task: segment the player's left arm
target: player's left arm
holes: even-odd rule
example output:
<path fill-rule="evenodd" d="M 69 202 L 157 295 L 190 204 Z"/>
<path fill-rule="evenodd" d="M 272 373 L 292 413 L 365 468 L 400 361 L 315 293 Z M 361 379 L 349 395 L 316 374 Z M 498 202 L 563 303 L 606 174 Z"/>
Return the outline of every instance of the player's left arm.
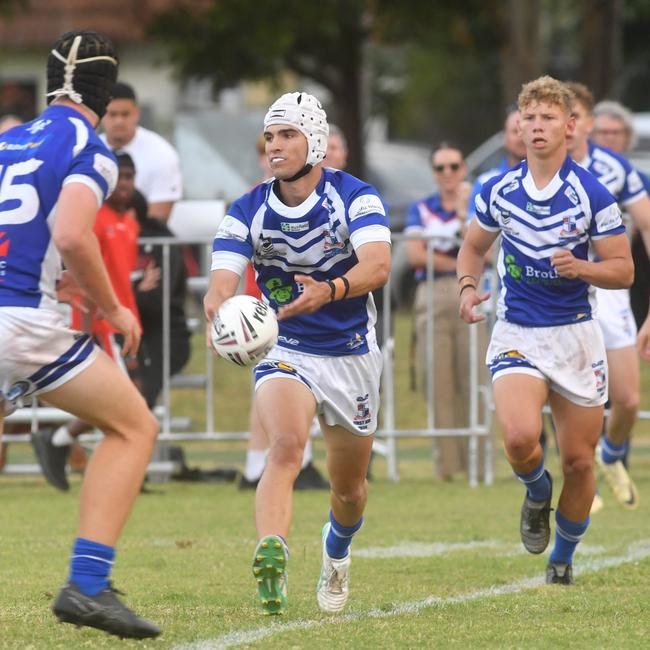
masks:
<path fill-rule="evenodd" d="M 318 281 L 310 276 L 296 274 L 294 280 L 303 284 L 303 291 L 297 299 L 279 309 L 277 319 L 282 320 L 304 313 L 313 313 L 329 302 L 365 295 L 370 292 L 383 286 L 388 281 L 391 265 L 391 247 L 389 242 L 383 241 L 365 242 L 355 250 L 359 262 L 343 275 L 328 281 Z"/>
<path fill-rule="evenodd" d="M 621 233 L 591 240 L 599 261 L 593 261 L 583 260 L 575 257 L 571 251 L 564 249 L 557 250 L 551 258 L 551 263 L 560 276 L 569 279 L 580 279 L 594 286 L 606 289 L 619 289 L 631 286 L 634 276 L 634 265 L 632 260 L 629 242 L 625 234 Z"/>
<path fill-rule="evenodd" d="M 633 202 L 625 204 L 625 208 L 632 218 L 641 235 L 646 253 L 650 258 L 650 198 L 644 193 L 640 198 Z"/>

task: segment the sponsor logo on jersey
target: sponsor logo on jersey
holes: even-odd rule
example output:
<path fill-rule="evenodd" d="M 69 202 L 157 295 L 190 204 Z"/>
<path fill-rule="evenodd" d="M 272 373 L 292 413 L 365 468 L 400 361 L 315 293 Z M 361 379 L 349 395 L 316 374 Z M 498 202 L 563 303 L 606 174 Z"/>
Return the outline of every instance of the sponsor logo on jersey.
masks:
<path fill-rule="evenodd" d="M 369 394 L 364 394 L 366 395 L 356 397 L 357 410 L 353 419 L 356 426 L 362 430 L 367 429 L 372 419 L 369 406 Z"/>
<path fill-rule="evenodd" d="M 531 202 L 527 202 L 526 207 L 526 211 L 544 216 L 550 216 L 551 212 L 550 206 L 545 206 L 534 204 Z"/>
<path fill-rule="evenodd" d="M 275 247 L 271 237 L 266 237 L 262 236 L 259 241 L 257 249 L 256 254 L 258 258 L 264 259 L 268 259 L 274 257 L 276 253 Z"/>
<path fill-rule="evenodd" d="M 308 220 L 303 222 L 294 223 L 290 222 L 281 222 L 280 226 L 282 232 L 293 233 L 299 232 L 303 232 L 309 230 L 309 224 Z"/>
<path fill-rule="evenodd" d="M 16 143 L 0 142 L 0 151 L 24 151 L 30 149 L 38 148 L 45 140 L 39 140 L 41 141 L 22 143 Z"/>
<path fill-rule="evenodd" d="M 4 258 L 8 257 L 9 253 L 9 249 L 11 240 L 7 236 L 6 232 L 2 231 L 0 234 L 0 258 Z M 4 281 L 4 276 L 6 276 L 7 270 L 7 263 L 5 259 L 0 259 L 0 283 Z"/>
<path fill-rule="evenodd" d="M 607 208 L 596 215 L 597 228 L 600 233 L 617 227 L 622 224 L 621 214 L 617 204 L 613 203 Z"/>
<path fill-rule="evenodd" d="M 355 332 L 354 338 L 346 343 L 347 348 L 351 350 L 357 349 L 363 345 L 365 341 L 364 337 L 359 334 L 360 333 Z"/>
<path fill-rule="evenodd" d="M 289 302 L 292 298 L 292 286 L 283 284 L 283 279 L 275 277 L 265 282 L 266 289 L 269 289 L 269 298 L 279 304 L 283 304 Z"/>
<path fill-rule="evenodd" d="M 299 345 L 299 340 L 294 338 L 291 338 L 281 335 L 279 336 L 278 337 L 278 341 L 284 343 L 288 345 L 295 346 Z"/>
<path fill-rule="evenodd" d="M 246 226 L 241 221 L 230 215 L 226 215 L 221 222 L 217 231 L 216 238 L 221 239 L 229 239 L 243 242 L 246 241 L 248 230 Z"/>
<path fill-rule="evenodd" d="M 524 266 L 522 277 L 527 284 L 535 284 L 547 286 L 555 286 L 564 284 L 564 281 L 555 269 L 546 270 L 542 270 L 529 265 Z"/>
<path fill-rule="evenodd" d="M 349 210 L 349 215 L 350 221 L 363 217 L 369 214 L 376 214 L 385 215 L 385 210 L 380 198 L 373 194 L 366 194 L 355 199 L 351 204 Z"/>
<path fill-rule="evenodd" d="M 505 258 L 506 270 L 509 275 L 516 281 L 520 281 L 522 276 L 522 268 L 516 262 L 514 255 L 507 255 Z"/>
<path fill-rule="evenodd" d="M 106 155 L 99 153 L 95 153 L 93 161 L 93 167 L 102 178 L 106 181 L 108 188 L 108 194 L 112 193 L 117 183 L 118 175 L 118 169 L 114 160 Z"/>
<path fill-rule="evenodd" d="M 519 182 L 518 180 L 514 180 L 511 182 L 501 190 L 501 194 L 505 195 L 515 190 L 519 187 Z"/>

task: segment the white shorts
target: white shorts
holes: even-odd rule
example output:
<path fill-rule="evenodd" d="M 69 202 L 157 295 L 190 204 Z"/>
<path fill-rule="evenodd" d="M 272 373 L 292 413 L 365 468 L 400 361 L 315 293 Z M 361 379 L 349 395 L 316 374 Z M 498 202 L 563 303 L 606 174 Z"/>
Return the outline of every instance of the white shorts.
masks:
<path fill-rule="evenodd" d="M 294 379 L 304 384 L 313 393 L 317 403 L 317 414 L 323 417 L 326 423 L 331 426 L 339 425 L 357 435 L 368 436 L 376 431 L 379 406 L 379 386 L 382 367 L 382 354 L 376 346 L 364 355 L 330 356 L 320 356 L 304 354 L 275 345 L 263 361 L 254 368 L 256 390 L 267 380 L 281 377 Z"/>
<path fill-rule="evenodd" d="M 603 405 L 607 399 L 607 360 L 600 327 L 595 320 L 566 325 L 549 327 L 525 327 L 499 320 L 495 324 L 486 357 L 486 362 L 492 374 L 493 381 L 506 374 L 521 373 L 541 378 L 549 383 L 549 388 L 577 405 L 589 407 Z"/>
<path fill-rule="evenodd" d="M 612 350 L 636 346 L 637 329 L 633 313 L 631 308 L 629 292 L 627 289 L 612 290 L 596 288 L 597 306 L 597 320 L 600 324 L 606 349 Z"/>
<path fill-rule="evenodd" d="M 98 351 L 89 335 L 69 329 L 60 313 L 54 310 L 19 307 L 1 307 L 0 312 L 0 398 L 4 401 L 7 414 L 13 409 L 13 403 L 18 399 L 53 390 L 75 377 L 95 360 Z"/>

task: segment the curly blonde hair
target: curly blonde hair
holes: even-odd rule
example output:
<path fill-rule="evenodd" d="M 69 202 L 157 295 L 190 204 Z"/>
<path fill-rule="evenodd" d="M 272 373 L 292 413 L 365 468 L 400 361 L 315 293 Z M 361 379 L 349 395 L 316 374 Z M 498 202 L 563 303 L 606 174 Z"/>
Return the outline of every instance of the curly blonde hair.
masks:
<path fill-rule="evenodd" d="M 566 84 L 552 77 L 545 75 L 523 85 L 520 93 L 518 97 L 518 107 L 521 112 L 528 106 L 533 103 L 545 103 L 558 106 L 566 113 L 570 115 L 574 97 L 571 91 Z"/>

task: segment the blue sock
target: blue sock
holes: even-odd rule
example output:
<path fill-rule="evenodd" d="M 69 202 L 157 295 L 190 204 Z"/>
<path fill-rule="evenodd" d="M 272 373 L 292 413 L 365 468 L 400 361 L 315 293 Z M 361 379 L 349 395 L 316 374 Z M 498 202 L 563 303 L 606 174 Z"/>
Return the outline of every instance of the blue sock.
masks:
<path fill-rule="evenodd" d="M 628 440 L 621 444 L 615 444 L 604 434 L 601 438 L 601 458 L 605 464 L 612 464 L 619 460 L 623 461 L 628 447 Z"/>
<path fill-rule="evenodd" d="M 551 484 L 544 468 L 544 461 L 542 460 L 538 466 L 531 472 L 527 474 L 522 474 L 514 472 L 518 479 L 526 485 L 529 498 L 535 501 L 544 501 L 548 499 L 551 491 Z"/>
<path fill-rule="evenodd" d="M 326 550 L 329 557 L 336 559 L 342 559 L 348 554 L 348 550 L 354 535 L 360 528 L 363 522 L 363 516 L 357 523 L 350 527 L 345 527 L 338 523 L 330 510 L 330 516 L 331 527 L 326 540 Z"/>
<path fill-rule="evenodd" d="M 94 596 L 108 586 L 108 577 L 110 573 L 115 555 L 115 548 L 82 538 L 76 538 L 73 548 L 71 559 L 69 580 L 76 583 L 82 593 L 88 596 Z"/>
<path fill-rule="evenodd" d="M 574 551 L 577 545 L 584 535 L 589 524 L 589 516 L 584 522 L 577 522 L 571 521 L 565 518 L 558 509 L 555 515 L 556 526 L 555 535 L 555 544 L 550 556 L 550 561 L 571 564 Z"/>

